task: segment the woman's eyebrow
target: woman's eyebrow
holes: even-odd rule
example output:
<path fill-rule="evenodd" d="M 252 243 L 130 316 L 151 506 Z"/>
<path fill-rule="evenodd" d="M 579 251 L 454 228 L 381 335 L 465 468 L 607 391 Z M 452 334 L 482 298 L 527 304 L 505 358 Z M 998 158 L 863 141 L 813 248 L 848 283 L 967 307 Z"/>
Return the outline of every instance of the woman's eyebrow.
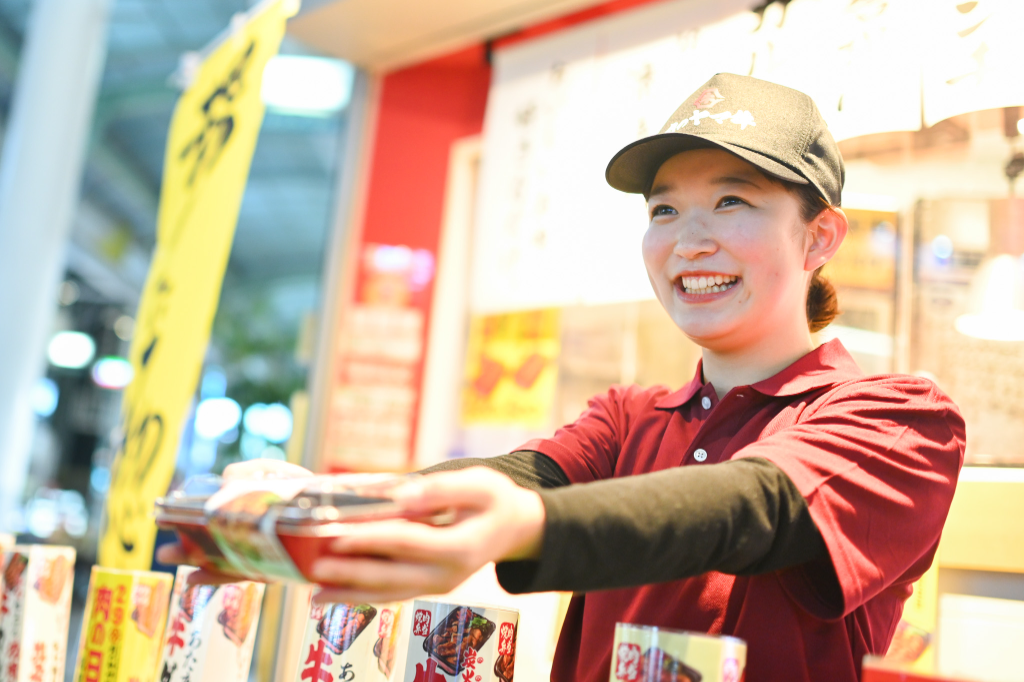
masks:
<path fill-rule="evenodd" d="M 711 184 L 715 185 L 736 184 L 749 185 L 756 188 L 761 189 L 761 185 L 752 177 L 743 175 L 728 175 L 718 177 L 711 180 Z"/>

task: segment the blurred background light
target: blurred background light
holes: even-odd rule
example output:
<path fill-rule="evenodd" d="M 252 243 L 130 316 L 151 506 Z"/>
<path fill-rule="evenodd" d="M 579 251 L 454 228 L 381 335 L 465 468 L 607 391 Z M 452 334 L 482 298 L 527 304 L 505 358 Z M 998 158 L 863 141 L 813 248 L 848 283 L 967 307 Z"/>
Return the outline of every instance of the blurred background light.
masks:
<path fill-rule="evenodd" d="M 293 426 L 293 420 L 291 412 L 285 405 L 278 403 L 268 405 L 257 403 L 247 407 L 243 420 L 244 429 L 250 434 L 261 437 L 269 442 L 278 444 L 287 441 L 291 434 Z"/>
<path fill-rule="evenodd" d="M 97 386 L 107 389 L 118 390 L 125 388 L 131 383 L 134 375 L 134 370 L 130 362 L 124 358 L 113 356 L 109 356 L 99 359 L 93 366 L 91 372 L 92 379 Z"/>
<path fill-rule="evenodd" d="M 57 385 L 53 380 L 46 377 L 41 377 L 33 386 L 30 396 L 30 402 L 34 413 L 41 418 L 49 418 L 55 411 L 59 401 L 59 389 Z"/>
<path fill-rule="evenodd" d="M 957 317 L 954 324 L 957 331 L 967 336 L 993 341 L 1024 341 L 1024 262 L 1019 258 L 1007 253 L 987 259 L 972 278 L 970 312 Z"/>
<path fill-rule="evenodd" d="M 61 331 L 54 335 L 48 346 L 48 358 L 50 363 L 57 367 L 73 369 L 81 369 L 88 365 L 94 358 L 96 349 L 95 343 L 91 336 L 82 332 L 70 331 Z"/>
<path fill-rule="evenodd" d="M 344 61 L 326 58 L 292 55 L 279 55 L 270 59 L 264 71 L 261 94 L 264 104 L 278 113 L 308 116 L 327 116 L 337 113 L 347 106 L 351 97 L 355 69 Z"/>
<path fill-rule="evenodd" d="M 952 256 L 954 252 L 954 245 L 951 238 L 945 235 L 937 235 L 932 242 L 931 247 L 932 252 L 936 259 L 943 261 L 948 261 Z"/>
<path fill-rule="evenodd" d="M 115 322 L 113 326 L 114 331 L 118 338 L 124 341 L 128 341 L 131 340 L 134 330 L 134 326 L 135 322 L 133 318 L 127 315 L 121 315 Z"/>
<path fill-rule="evenodd" d="M 241 408 L 237 402 L 229 398 L 221 397 L 204 399 L 197 406 L 195 416 L 195 431 L 202 439 L 215 440 L 238 425 L 242 415 Z"/>

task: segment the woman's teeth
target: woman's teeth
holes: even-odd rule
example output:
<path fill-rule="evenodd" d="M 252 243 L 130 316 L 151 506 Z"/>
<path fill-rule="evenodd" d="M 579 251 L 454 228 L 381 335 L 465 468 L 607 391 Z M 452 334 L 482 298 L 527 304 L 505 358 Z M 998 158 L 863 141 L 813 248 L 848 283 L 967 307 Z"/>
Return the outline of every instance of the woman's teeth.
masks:
<path fill-rule="evenodd" d="M 686 294 L 706 294 L 715 293 L 727 290 L 735 285 L 738 279 L 736 276 L 715 275 L 713 276 L 689 277 L 681 277 L 681 282 Z"/>

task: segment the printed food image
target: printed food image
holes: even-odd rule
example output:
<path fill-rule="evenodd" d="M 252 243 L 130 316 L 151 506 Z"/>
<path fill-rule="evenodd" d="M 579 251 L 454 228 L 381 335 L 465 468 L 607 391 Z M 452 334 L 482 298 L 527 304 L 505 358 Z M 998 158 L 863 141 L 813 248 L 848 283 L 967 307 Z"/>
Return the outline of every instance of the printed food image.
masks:
<path fill-rule="evenodd" d="M 488 640 L 495 630 L 495 623 L 477 614 L 468 607 L 457 607 L 443 620 L 438 625 L 424 641 L 424 650 L 439 663 L 439 667 L 449 675 L 457 675 L 464 667 L 469 650 L 478 651 Z"/>
<path fill-rule="evenodd" d="M 72 569 L 71 562 L 63 555 L 58 555 L 54 558 L 45 560 L 44 566 L 35 583 L 34 587 L 39 593 L 41 599 L 46 603 L 55 604 L 59 600 Z"/>
<path fill-rule="evenodd" d="M 397 651 L 397 642 L 400 629 L 398 625 L 401 612 L 401 605 L 394 610 L 384 609 L 381 613 L 380 625 L 378 629 L 378 638 L 373 649 L 373 653 L 378 663 L 378 670 L 387 677 L 391 676 Z"/>
<path fill-rule="evenodd" d="M 192 622 L 197 613 L 201 616 L 203 611 L 217 590 L 217 586 L 193 584 L 185 588 L 181 594 L 179 601 L 181 609 L 187 620 Z"/>
<path fill-rule="evenodd" d="M 218 617 L 218 623 L 223 626 L 225 636 L 237 646 L 241 646 L 246 639 L 255 620 L 260 606 L 259 600 L 260 596 L 257 586 L 251 582 L 243 585 L 230 584 L 225 586 L 223 599 L 224 607 Z"/>
<path fill-rule="evenodd" d="M 131 617 L 136 624 L 139 631 L 147 637 L 152 638 L 161 626 L 166 613 L 167 597 L 167 584 L 161 581 L 150 583 L 141 583 L 136 586 L 133 597 L 134 607 Z"/>
<path fill-rule="evenodd" d="M 511 650 L 507 653 L 501 653 L 500 648 L 495 662 L 494 673 L 504 682 L 513 682 L 516 647 L 518 626 L 516 626 L 510 642 L 510 646 Z"/>
<path fill-rule="evenodd" d="M 658 648 L 652 648 L 644 653 L 641 661 L 642 679 L 646 682 L 700 682 L 703 676 L 697 671 Z"/>
<path fill-rule="evenodd" d="M 902 662 L 912 662 L 918 660 L 927 648 L 931 640 L 931 634 L 925 630 L 921 629 L 901 620 L 898 624 L 892 641 L 885 657 L 890 660 Z"/>
<path fill-rule="evenodd" d="M 323 638 L 328 649 L 336 655 L 340 655 L 349 648 L 356 639 L 370 623 L 377 614 L 377 609 L 369 604 L 354 605 L 344 604 L 331 604 L 326 610 L 317 627 L 317 631 Z"/>
<path fill-rule="evenodd" d="M 4 571 L 4 583 L 7 590 L 14 590 L 20 585 L 21 579 L 28 562 L 28 558 L 20 553 L 13 553 L 11 559 Z"/>

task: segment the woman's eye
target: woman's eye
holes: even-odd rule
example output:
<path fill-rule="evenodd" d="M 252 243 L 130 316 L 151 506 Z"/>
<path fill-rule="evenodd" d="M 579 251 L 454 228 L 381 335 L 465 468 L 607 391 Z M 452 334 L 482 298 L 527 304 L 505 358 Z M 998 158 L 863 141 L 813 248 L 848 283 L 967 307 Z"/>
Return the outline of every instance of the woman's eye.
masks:
<path fill-rule="evenodd" d="M 740 198 L 735 196 L 725 196 L 720 199 L 716 207 L 716 208 L 733 206 L 740 205 L 749 205 L 747 202 Z"/>
<path fill-rule="evenodd" d="M 652 218 L 657 216 L 664 215 L 672 215 L 676 214 L 675 209 L 670 206 L 666 205 L 659 205 L 652 208 L 651 214 Z"/>

